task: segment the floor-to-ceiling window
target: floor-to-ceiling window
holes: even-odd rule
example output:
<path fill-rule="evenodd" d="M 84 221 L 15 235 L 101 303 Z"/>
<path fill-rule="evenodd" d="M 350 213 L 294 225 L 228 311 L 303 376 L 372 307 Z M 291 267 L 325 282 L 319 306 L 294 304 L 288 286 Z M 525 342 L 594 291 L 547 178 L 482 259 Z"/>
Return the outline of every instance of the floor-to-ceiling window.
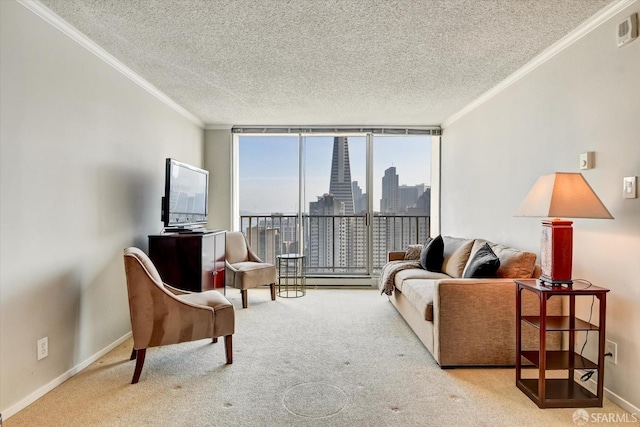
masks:
<path fill-rule="evenodd" d="M 240 221 L 240 230 L 246 234 L 252 247 L 264 261 L 274 263 L 277 255 L 285 253 L 296 253 L 301 251 L 299 238 L 300 230 L 299 214 L 300 210 L 300 186 L 299 135 L 273 135 L 259 136 L 243 135 L 238 146 L 238 181 L 234 189 L 238 196 Z"/>
<path fill-rule="evenodd" d="M 370 131 L 355 132 L 309 133 L 302 131 L 282 133 L 234 133 L 237 177 L 234 183 L 234 192 L 238 202 L 238 228 L 247 234 L 253 248 L 267 261 L 273 262 L 278 254 L 301 253 L 306 256 L 307 274 L 312 276 L 353 277 L 375 275 L 385 262 L 387 251 L 404 249 L 408 244 L 421 243 L 428 237 L 430 228 L 432 186 L 437 185 L 432 179 L 432 128 L 408 134 L 387 134 Z"/>

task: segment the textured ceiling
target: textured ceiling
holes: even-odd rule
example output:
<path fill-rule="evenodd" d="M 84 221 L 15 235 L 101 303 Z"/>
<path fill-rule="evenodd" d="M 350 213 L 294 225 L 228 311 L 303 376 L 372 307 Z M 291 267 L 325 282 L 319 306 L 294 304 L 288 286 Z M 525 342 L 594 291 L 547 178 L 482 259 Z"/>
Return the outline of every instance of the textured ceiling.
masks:
<path fill-rule="evenodd" d="M 503 80 L 607 5 L 610 0 L 187 0 L 39 0 L 46 6 L 205 123 L 213 125 L 437 125 Z"/>

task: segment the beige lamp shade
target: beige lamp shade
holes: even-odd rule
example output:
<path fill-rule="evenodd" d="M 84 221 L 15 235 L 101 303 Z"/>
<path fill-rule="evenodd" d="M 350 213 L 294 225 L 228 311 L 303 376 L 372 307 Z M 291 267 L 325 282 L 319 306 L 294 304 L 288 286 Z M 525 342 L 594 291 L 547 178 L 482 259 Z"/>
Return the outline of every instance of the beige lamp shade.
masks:
<path fill-rule="evenodd" d="M 584 178 L 581 173 L 556 173 L 542 176 L 538 179 L 516 212 L 514 216 L 538 217 L 591 218 L 614 219 L 610 213 Z"/>

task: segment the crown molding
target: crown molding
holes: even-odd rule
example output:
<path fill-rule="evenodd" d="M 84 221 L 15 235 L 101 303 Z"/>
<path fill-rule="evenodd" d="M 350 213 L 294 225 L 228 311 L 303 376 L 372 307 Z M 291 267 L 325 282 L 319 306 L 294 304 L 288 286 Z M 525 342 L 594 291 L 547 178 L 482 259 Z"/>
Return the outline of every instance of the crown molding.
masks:
<path fill-rule="evenodd" d="M 16 1 L 73 40 L 105 62 L 165 104 L 201 128 L 205 128 L 205 123 L 174 101 L 142 77 L 129 68 L 75 28 L 37 0 L 18 0 Z"/>
<path fill-rule="evenodd" d="M 206 124 L 204 128 L 206 130 L 228 130 L 230 131 L 232 129 L 233 125 L 227 124 Z"/>
<path fill-rule="evenodd" d="M 595 15 L 564 37 L 555 43 L 497 85 L 492 88 L 460 110 L 449 117 L 440 126 L 444 129 L 468 113 L 472 111 L 492 98 L 557 55 L 564 50 L 603 24 L 619 12 L 637 2 L 639 0 L 620 0 L 607 6 Z"/>

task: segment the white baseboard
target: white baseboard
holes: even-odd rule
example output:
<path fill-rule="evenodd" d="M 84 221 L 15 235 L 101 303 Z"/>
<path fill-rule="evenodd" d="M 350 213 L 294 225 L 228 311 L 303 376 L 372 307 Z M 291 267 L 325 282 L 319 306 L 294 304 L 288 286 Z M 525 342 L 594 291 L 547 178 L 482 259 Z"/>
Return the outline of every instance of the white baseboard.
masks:
<path fill-rule="evenodd" d="M 123 336 L 82 362 L 38 389 L 34 392 L 2 412 L 2 416 L 5 421 L 15 414 L 40 398 L 99 359 L 124 342 L 132 336 L 132 332 L 129 332 Z"/>
<path fill-rule="evenodd" d="M 613 392 L 608 389 L 609 388 L 604 387 L 604 397 L 608 399 L 612 402 L 619 406 L 626 411 L 632 414 L 636 414 L 636 417 L 640 417 L 640 409 Z M 595 394 L 596 392 L 597 383 L 593 377 L 587 381 L 582 383 L 579 378 L 587 371 L 581 370 L 576 370 L 574 373 L 574 379 L 581 384 L 590 391 Z"/>
<path fill-rule="evenodd" d="M 605 387 L 604 390 L 605 397 L 611 401 L 619 406 L 626 411 L 632 414 L 635 414 L 636 417 L 640 417 L 640 409 L 616 394 L 611 391 Z"/>

